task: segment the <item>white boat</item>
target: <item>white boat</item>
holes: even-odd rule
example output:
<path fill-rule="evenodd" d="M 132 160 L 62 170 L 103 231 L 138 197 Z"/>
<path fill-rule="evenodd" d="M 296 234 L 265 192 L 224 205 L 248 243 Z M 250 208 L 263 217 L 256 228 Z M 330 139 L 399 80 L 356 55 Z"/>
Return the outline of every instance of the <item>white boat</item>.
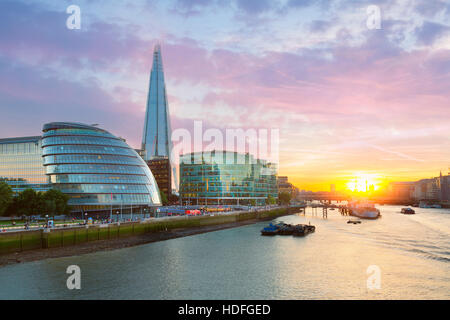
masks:
<path fill-rule="evenodd" d="M 376 219 L 380 217 L 380 212 L 379 210 L 375 208 L 374 204 L 368 201 L 351 201 L 348 205 L 349 213 L 350 215 L 355 216 L 359 218 L 366 219 Z"/>

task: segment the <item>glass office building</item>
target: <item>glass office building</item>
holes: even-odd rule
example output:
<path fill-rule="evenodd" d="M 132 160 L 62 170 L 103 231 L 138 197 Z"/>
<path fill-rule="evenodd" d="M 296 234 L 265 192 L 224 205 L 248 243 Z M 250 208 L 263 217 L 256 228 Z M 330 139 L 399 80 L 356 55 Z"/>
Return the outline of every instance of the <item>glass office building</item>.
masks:
<path fill-rule="evenodd" d="M 206 205 L 215 205 L 219 204 L 232 205 L 242 204 L 263 205 L 270 196 L 275 199 L 278 198 L 277 184 L 276 179 L 276 165 L 256 158 L 248 154 L 241 154 L 234 152 L 223 152 L 211 151 L 185 154 L 180 156 L 180 196 L 183 204 Z"/>
<path fill-rule="evenodd" d="M 153 176 L 147 165 L 134 149 L 128 146 L 125 141 L 100 128 L 83 124 L 57 122 L 45 124 L 43 128 L 42 147 L 43 163 L 45 168 L 45 172 L 49 179 L 53 188 L 57 189 L 70 196 L 69 204 L 73 206 L 75 210 L 106 210 L 113 207 L 148 206 L 161 205 L 159 190 Z"/>
<path fill-rule="evenodd" d="M 170 118 L 166 90 L 160 45 L 156 45 L 154 49 L 152 70 L 151 70 L 145 118 L 142 144 L 143 156 L 146 161 L 154 158 L 152 157 L 170 157 L 171 146 L 170 133 L 171 135 Z"/>
<path fill-rule="evenodd" d="M 43 164 L 41 142 L 41 136 L 26 137 L 0 139 L 0 180 L 6 181 L 12 188 L 15 193 L 20 192 L 28 188 L 32 188 L 38 191 L 45 191 L 50 189 L 49 178 L 46 174 Z"/>

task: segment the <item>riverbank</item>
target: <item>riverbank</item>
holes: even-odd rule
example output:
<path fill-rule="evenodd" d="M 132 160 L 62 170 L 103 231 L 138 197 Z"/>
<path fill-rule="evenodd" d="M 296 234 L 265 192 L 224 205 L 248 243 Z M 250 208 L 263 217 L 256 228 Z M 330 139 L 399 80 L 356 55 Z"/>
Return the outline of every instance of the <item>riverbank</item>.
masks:
<path fill-rule="evenodd" d="M 123 236 L 122 238 L 119 233 L 116 238 L 101 239 L 99 238 L 94 241 L 90 241 L 88 235 L 85 242 L 78 243 L 74 243 L 70 245 L 50 246 L 48 244 L 43 248 L 38 248 L 7 253 L 0 255 L 0 267 L 7 265 L 61 257 L 75 256 L 100 251 L 106 251 L 129 247 L 154 242 L 161 241 L 198 234 L 243 226 L 261 221 L 273 219 L 277 217 L 295 213 L 287 208 L 259 212 L 247 212 L 222 216 L 222 219 L 218 219 L 218 216 L 213 217 L 205 216 L 196 218 L 192 217 L 185 220 L 176 218 L 156 220 L 147 223 L 147 232 Z M 149 224 L 150 225 L 158 228 L 148 228 Z M 61 242 L 64 244 L 64 235 Z M 108 234 L 111 233 L 108 226 Z M 182 225 L 192 225 L 186 227 Z"/>

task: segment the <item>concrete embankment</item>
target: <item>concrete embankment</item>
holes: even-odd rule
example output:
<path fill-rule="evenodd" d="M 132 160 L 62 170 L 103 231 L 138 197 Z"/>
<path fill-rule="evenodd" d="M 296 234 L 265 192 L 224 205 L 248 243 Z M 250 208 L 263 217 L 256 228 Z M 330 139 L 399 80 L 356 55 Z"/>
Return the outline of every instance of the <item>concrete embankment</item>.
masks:
<path fill-rule="evenodd" d="M 47 232 L 42 230 L 0 233 L 0 265 L 17 262 L 36 260 L 51 257 L 73 255 L 101 250 L 112 249 L 185 236 L 239 226 L 263 220 L 267 220 L 296 212 L 295 208 L 277 208 L 271 210 L 255 212 L 241 212 L 208 216 L 185 216 L 145 220 L 140 222 L 129 222 L 117 224 L 96 225 L 59 229 L 52 229 Z M 29 259 L 19 259 L 23 255 L 28 253 Z M 82 251 L 77 251 L 76 247 L 84 247 Z M 54 254 L 43 253 L 55 250 Z M 33 251 L 38 253 L 33 257 Z"/>

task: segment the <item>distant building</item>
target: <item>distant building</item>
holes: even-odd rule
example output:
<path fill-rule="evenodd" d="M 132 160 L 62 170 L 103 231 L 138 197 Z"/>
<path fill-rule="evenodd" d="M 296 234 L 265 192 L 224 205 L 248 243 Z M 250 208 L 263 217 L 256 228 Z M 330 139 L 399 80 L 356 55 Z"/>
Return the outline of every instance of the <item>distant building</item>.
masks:
<path fill-rule="evenodd" d="M 145 161 L 149 167 L 155 178 L 160 191 L 164 193 L 168 197 L 172 194 L 171 185 L 171 166 L 170 161 L 168 157 L 154 157 L 150 160 Z"/>
<path fill-rule="evenodd" d="M 50 189 L 50 182 L 43 165 L 42 150 L 42 140 L 41 136 L 33 136 L 31 137 L 24 137 L 0 139 L 0 180 L 4 180 L 11 186 L 13 191 L 17 193 L 29 188 L 39 191 L 45 191 Z"/>
<path fill-rule="evenodd" d="M 295 197 L 298 192 L 297 188 L 292 184 L 288 181 L 288 177 L 286 176 L 278 176 L 277 179 L 277 183 L 278 191 L 279 193 L 284 192 L 290 193 L 293 196 L 291 197 Z"/>
<path fill-rule="evenodd" d="M 440 196 L 440 200 L 445 201 L 450 201 L 450 175 L 444 176 L 440 172 L 439 182 Z"/>
<path fill-rule="evenodd" d="M 414 191 L 413 195 L 414 199 L 419 200 L 438 200 L 439 198 L 439 182 L 437 178 L 433 178 L 429 179 L 423 179 L 418 181 L 414 183 Z"/>
<path fill-rule="evenodd" d="M 336 192 L 336 189 L 335 184 L 331 184 L 330 187 L 330 192 L 332 192 L 332 193 Z"/>
<path fill-rule="evenodd" d="M 393 199 L 400 200 L 409 200 L 413 198 L 414 192 L 414 182 L 390 182 L 388 188 L 388 197 Z"/>
<path fill-rule="evenodd" d="M 423 179 L 418 181 L 414 183 L 414 199 L 419 200 L 431 200 L 450 201 L 450 175 L 444 176 L 441 173 L 439 177 L 436 177 L 428 179 Z"/>
<path fill-rule="evenodd" d="M 156 45 L 154 49 L 152 70 L 151 70 L 143 134 L 141 155 L 148 165 L 154 175 L 160 189 L 169 197 L 172 192 L 172 169 L 175 178 L 176 171 L 171 166 L 170 155 L 172 148 L 170 119 L 163 68 L 160 45 Z"/>
<path fill-rule="evenodd" d="M 232 205 L 241 204 L 246 204 L 261 205 L 265 204 L 270 195 L 274 200 L 278 198 L 276 178 L 276 166 L 261 159 L 254 159 L 252 155 L 233 152 L 209 151 L 211 152 L 202 152 L 190 153 L 180 156 L 180 197 L 183 204 L 197 204 L 201 205 L 214 204 Z"/>

